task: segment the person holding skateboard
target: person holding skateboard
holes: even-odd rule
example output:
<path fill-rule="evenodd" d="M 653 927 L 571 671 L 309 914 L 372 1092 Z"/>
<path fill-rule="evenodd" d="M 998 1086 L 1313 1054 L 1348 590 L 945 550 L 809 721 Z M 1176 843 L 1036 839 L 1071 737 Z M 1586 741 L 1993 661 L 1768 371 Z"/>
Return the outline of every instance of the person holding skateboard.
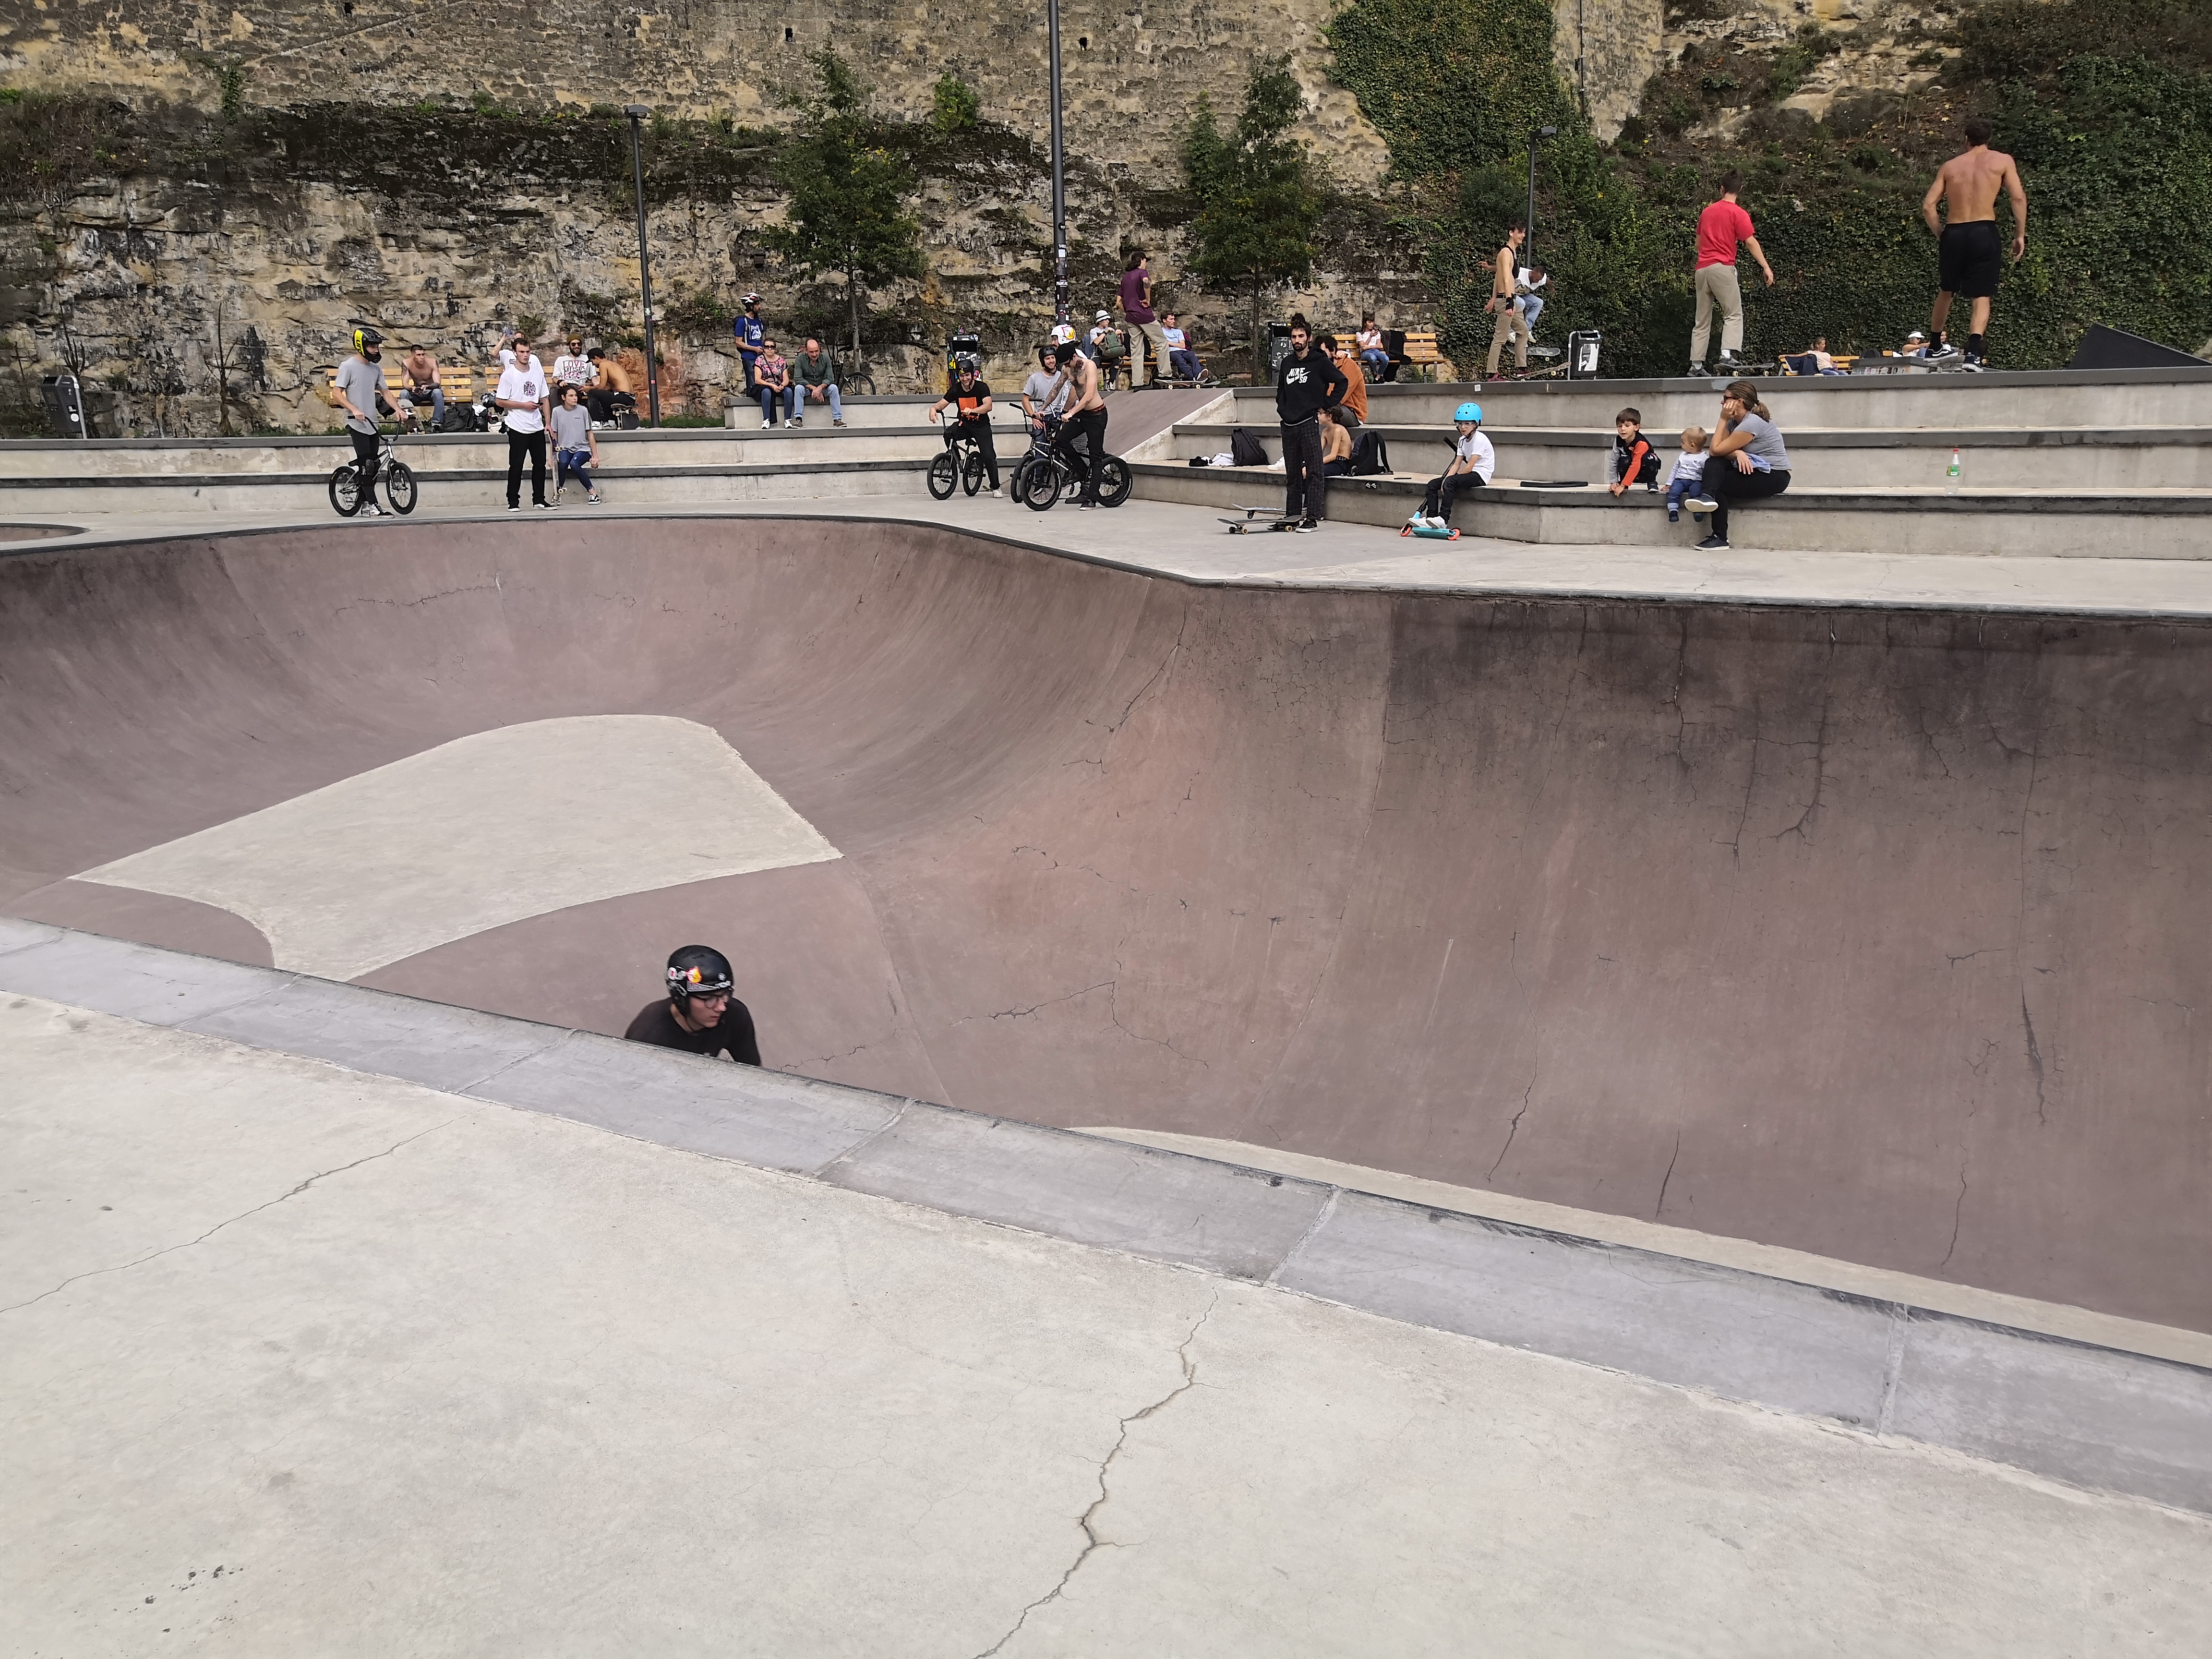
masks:
<path fill-rule="evenodd" d="M 1942 165 L 1923 201 L 1923 219 L 1939 242 L 1939 294 L 1933 308 L 1931 327 L 1937 344 L 1925 355 L 1929 363 L 1955 363 L 1972 372 L 1985 368 L 1985 332 L 2003 267 L 1995 206 L 2001 188 L 2010 200 L 2014 228 L 2008 255 L 2015 264 L 2024 257 L 2027 202 L 2014 156 L 1990 149 L 1994 127 L 1986 118 L 1975 116 L 1963 125 L 1969 149 Z M 1946 329 L 1954 295 L 1971 300 L 1971 326 L 1963 352 L 1948 342 Z M 1939 205 L 1948 209 L 1939 222 Z"/>

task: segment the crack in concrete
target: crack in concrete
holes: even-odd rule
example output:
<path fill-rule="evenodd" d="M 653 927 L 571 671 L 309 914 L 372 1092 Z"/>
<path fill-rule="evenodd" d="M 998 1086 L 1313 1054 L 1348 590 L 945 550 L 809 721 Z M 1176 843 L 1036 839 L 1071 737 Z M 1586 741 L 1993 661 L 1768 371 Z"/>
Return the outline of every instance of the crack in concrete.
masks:
<path fill-rule="evenodd" d="M 42 1301 L 82 1279 L 127 1271 L 163 1255 L 194 1247 L 225 1229 L 308 1190 L 319 1182 L 391 1156 L 406 1146 L 459 1120 L 451 1119 L 405 1138 L 383 1151 L 311 1176 L 285 1193 L 217 1224 L 193 1239 L 156 1249 L 128 1262 L 75 1274 L 27 1301 L 0 1309 L 0 1314 L 13 1312 Z"/>
<path fill-rule="evenodd" d="M 1939 1268 L 1948 1266 L 1955 1251 L 1960 1229 L 1964 1200 L 1967 1188 L 1966 1160 L 1962 1157 L 1960 1176 L 1960 1188 L 1954 1204 L 1954 1226 L 1945 1255 L 1939 1265 Z"/>
<path fill-rule="evenodd" d="M 1678 1132 L 1668 1169 L 1663 1177 L 1654 1213 L 1654 1219 L 1657 1218 L 1663 1210 L 1668 1191 L 1679 1157 L 1680 1144 L 1680 1135 Z"/>
<path fill-rule="evenodd" d="M 1537 1076 L 1532 1075 L 1531 1081 L 1524 1091 L 1522 1104 L 1510 1121 L 1508 1135 L 1498 1156 L 1486 1176 L 1486 1185 L 1493 1178 L 1512 1144 L 1519 1126 L 1527 1110 Z M 1664 1189 L 1662 1185 L 1661 1201 L 1663 1205 Z"/>
<path fill-rule="evenodd" d="M 2026 1037 L 2027 1055 L 2035 1087 L 2039 1122 L 2047 1126 L 2047 1107 L 2044 1065 L 2029 1009 L 2026 992 L 2023 987 L 2021 1006 Z"/>
<path fill-rule="evenodd" d="M 1098 1495 L 1076 1521 L 1086 1541 L 1052 1589 L 1024 1607 L 1012 1626 L 994 1644 L 975 1656 L 975 1659 L 993 1659 L 1019 1633 L 1031 1613 L 1060 1597 L 1073 1577 L 1096 1550 L 1109 1546 L 1097 1535 L 1092 1520 L 1110 1499 L 1109 1471 L 1125 1448 L 1131 1426 L 1152 1418 L 1195 1386 L 1197 1368 L 1188 1352 L 1218 1304 L 1218 1291 L 1176 1350 L 1182 1380 L 1161 1398 L 1121 1420 L 1115 1442 L 1097 1468 Z"/>

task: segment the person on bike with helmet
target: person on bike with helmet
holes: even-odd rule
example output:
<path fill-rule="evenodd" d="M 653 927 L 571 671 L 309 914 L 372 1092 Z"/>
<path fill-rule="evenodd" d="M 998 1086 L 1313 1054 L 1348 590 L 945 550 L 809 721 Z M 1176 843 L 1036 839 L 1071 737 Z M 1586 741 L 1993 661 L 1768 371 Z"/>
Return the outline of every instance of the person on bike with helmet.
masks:
<path fill-rule="evenodd" d="M 1483 488 L 1496 471 L 1494 447 L 1480 430 L 1484 414 L 1480 405 L 1468 401 L 1456 407 L 1454 416 L 1456 430 L 1454 455 L 1443 475 L 1429 483 L 1422 507 L 1410 521 L 1413 528 L 1448 529 L 1455 493 L 1461 488 Z"/>
<path fill-rule="evenodd" d="M 1059 374 L 1063 344 L 1056 339 L 1049 339 L 1038 347 L 1039 368 L 1026 378 L 1021 393 L 1023 410 L 1032 432 L 1042 436 L 1045 416 L 1063 411 L 1069 390 Z"/>
<path fill-rule="evenodd" d="M 671 954 L 665 971 L 666 997 L 648 1005 L 631 1021 L 624 1034 L 625 1039 L 712 1057 L 726 1052 L 735 1062 L 757 1066 L 762 1064 L 752 1018 L 745 1005 L 732 997 L 733 976 L 727 957 L 711 947 L 689 945 Z"/>
<path fill-rule="evenodd" d="M 377 424 L 380 401 L 385 385 L 380 362 L 381 333 L 373 327 L 362 326 L 353 331 L 354 354 L 337 369 L 335 389 L 345 414 L 344 424 L 356 452 L 361 510 L 370 516 L 383 516 L 383 509 L 376 505 L 373 490 L 379 477 L 380 437 Z"/>
<path fill-rule="evenodd" d="M 946 428 L 945 441 L 949 448 L 957 439 L 975 442 L 985 465 L 991 496 L 1003 498 L 999 466 L 990 419 L 993 400 L 989 386 L 981 380 L 980 363 L 971 356 L 962 355 L 943 396 L 930 410 L 928 418 L 934 424 L 948 407 L 957 408 L 957 422 Z"/>

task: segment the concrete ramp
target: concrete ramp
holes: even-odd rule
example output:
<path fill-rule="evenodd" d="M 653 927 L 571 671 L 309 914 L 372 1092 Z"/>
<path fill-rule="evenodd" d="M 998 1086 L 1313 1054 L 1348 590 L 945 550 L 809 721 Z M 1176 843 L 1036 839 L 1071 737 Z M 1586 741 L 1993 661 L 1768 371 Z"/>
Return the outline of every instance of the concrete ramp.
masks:
<path fill-rule="evenodd" d="M 362 983 L 610 1032 L 653 995 L 665 951 L 699 940 L 731 952 L 771 1066 L 1049 1124 L 1103 1126 L 1252 1145 L 1696 1229 L 2201 1331 L 2212 1328 L 2205 986 L 2212 977 L 2212 638 L 2199 625 L 1192 587 L 918 526 L 815 520 L 345 527 L 15 556 L 0 562 L 0 860 L 10 912 L 249 961 L 269 957 L 214 889 L 127 892 L 103 868 L 471 738 L 542 722 L 649 716 L 704 727 L 841 858 L 575 893 L 365 969 Z M 636 833 L 613 768 L 562 832 L 604 859 Z M 445 878 L 464 890 L 541 848 L 459 836 Z"/>

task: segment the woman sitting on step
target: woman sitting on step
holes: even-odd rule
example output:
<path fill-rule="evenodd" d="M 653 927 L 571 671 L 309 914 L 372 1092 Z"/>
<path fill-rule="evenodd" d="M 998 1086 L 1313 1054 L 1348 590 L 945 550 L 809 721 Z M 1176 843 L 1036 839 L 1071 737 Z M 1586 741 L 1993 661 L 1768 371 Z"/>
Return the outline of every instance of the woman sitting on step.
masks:
<path fill-rule="evenodd" d="M 1728 525 L 1730 502 L 1778 496 L 1787 489 L 1791 477 L 1790 459 L 1781 434 L 1752 381 L 1732 381 L 1723 392 L 1719 429 L 1712 440 L 1704 471 L 1702 495 L 1687 501 L 1692 511 L 1711 514 L 1711 533 L 1697 545 L 1702 550 L 1726 550 L 1729 546 Z"/>

